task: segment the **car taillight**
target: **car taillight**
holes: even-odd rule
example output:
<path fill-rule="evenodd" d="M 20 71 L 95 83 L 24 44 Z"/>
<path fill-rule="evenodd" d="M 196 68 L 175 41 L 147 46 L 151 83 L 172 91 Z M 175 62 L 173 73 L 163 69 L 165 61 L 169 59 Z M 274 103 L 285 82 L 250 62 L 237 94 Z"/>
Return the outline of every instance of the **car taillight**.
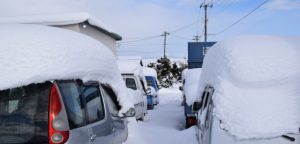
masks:
<path fill-rule="evenodd" d="M 49 114 L 49 121 L 48 125 L 49 129 L 49 134 L 48 136 L 49 144 L 62 144 L 66 142 L 68 140 L 69 136 L 69 129 L 65 120 L 66 119 L 63 119 L 62 107 L 62 103 L 57 89 L 54 83 L 51 89 L 50 95 Z"/>
<path fill-rule="evenodd" d="M 197 125 L 197 119 L 193 117 L 189 117 L 188 120 L 188 125 L 190 126 Z"/>

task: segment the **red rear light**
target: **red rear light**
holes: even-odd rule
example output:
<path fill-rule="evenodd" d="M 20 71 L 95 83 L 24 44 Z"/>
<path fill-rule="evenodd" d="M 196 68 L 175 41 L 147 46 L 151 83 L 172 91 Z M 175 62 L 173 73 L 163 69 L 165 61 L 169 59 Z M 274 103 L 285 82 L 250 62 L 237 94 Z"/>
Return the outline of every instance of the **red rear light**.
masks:
<path fill-rule="evenodd" d="M 49 129 L 49 137 L 48 135 L 49 144 L 62 144 L 66 142 L 68 140 L 69 136 L 69 131 L 65 128 L 66 123 L 61 119 L 60 118 L 61 113 L 62 109 L 62 103 L 57 89 L 54 83 L 51 89 L 50 95 L 49 114 L 49 121 L 48 125 Z"/>
<path fill-rule="evenodd" d="M 188 125 L 190 126 L 197 125 L 197 119 L 194 117 L 189 117 L 188 120 Z"/>

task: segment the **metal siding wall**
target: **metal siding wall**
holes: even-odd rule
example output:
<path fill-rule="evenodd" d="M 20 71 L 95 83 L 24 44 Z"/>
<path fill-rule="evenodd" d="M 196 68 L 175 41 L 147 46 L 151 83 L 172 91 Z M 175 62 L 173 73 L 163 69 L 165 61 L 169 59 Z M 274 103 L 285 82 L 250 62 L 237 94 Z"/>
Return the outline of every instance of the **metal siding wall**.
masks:
<path fill-rule="evenodd" d="M 189 42 L 188 45 L 188 67 L 189 69 L 196 68 L 202 68 L 204 58 L 203 51 L 205 47 L 208 48 L 214 45 L 217 42 Z"/>

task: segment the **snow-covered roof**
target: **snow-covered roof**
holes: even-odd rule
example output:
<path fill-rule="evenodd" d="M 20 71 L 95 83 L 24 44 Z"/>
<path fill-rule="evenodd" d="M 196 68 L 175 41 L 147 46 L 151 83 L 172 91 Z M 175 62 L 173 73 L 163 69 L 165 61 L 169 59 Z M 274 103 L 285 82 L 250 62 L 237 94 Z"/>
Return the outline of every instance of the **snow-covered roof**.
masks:
<path fill-rule="evenodd" d="M 120 70 L 122 74 L 132 74 L 137 76 L 141 76 L 142 78 L 143 74 L 143 70 L 142 66 L 141 66 L 139 61 L 133 60 L 122 60 L 118 59 L 118 65 Z"/>
<path fill-rule="evenodd" d="M 86 12 L 79 12 L 75 13 L 56 14 L 48 15 L 34 15 L 18 17 L 14 17 L 0 18 L 0 23 L 11 23 L 30 24 L 38 24 L 55 26 L 64 25 L 76 24 L 80 23 L 87 22 L 91 25 L 94 26 L 101 31 L 102 31 L 117 40 L 121 40 L 123 38 L 117 34 L 111 31 L 111 28 L 110 28 L 97 18 L 93 16 Z"/>
<path fill-rule="evenodd" d="M 115 92 L 122 107 L 120 113 L 127 112 L 128 108 L 133 107 L 133 103 L 128 98 L 127 89 L 119 71 L 115 57 L 108 48 L 98 41 L 76 32 L 53 27 L 28 24 L 1 24 L 0 29 L 0 64 L 1 68 L 0 75 L 1 79 L 0 84 L 0 90 L 27 85 L 33 83 L 39 83 L 50 80 L 82 79 L 84 81 L 90 81 L 88 80 L 98 81 L 102 83 L 110 84 Z"/>
<path fill-rule="evenodd" d="M 143 72 L 145 76 L 152 76 L 156 78 L 157 78 L 157 73 L 155 69 L 147 67 L 143 67 Z"/>
<path fill-rule="evenodd" d="M 184 93 L 186 97 L 186 102 L 190 104 L 193 103 L 193 102 L 198 95 L 199 97 L 199 94 L 197 90 L 199 85 L 200 77 L 202 69 L 203 68 L 194 68 L 196 69 L 191 69 L 187 70 L 185 76 Z"/>
<path fill-rule="evenodd" d="M 205 57 L 200 84 L 200 94 L 206 85 L 214 86 L 215 90 L 213 101 L 215 107 L 214 114 L 222 122 L 221 127 L 226 130 L 231 134 L 238 138 L 244 139 L 253 138 L 271 138 L 280 136 L 289 133 L 299 134 L 300 120 L 300 37 L 263 36 L 241 36 L 223 41 L 218 43 L 209 50 Z"/>
<path fill-rule="evenodd" d="M 116 58 L 120 61 L 130 61 L 136 63 L 138 63 L 142 66 L 144 66 L 143 60 L 141 56 L 119 56 Z"/>

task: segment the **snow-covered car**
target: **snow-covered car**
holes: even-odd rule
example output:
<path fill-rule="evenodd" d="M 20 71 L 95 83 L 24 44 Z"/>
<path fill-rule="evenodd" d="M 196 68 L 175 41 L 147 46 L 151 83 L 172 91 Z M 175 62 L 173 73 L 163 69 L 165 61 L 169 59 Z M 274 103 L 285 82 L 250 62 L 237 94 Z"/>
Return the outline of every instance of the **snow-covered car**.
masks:
<path fill-rule="evenodd" d="M 185 83 L 183 86 L 183 100 L 184 112 L 186 124 L 186 128 L 188 128 L 197 124 L 197 112 L 196 112 L 192 110 L 192 106 L 191 104 L 193 100 L 197 97 L 198 93 L 197 89 L 198 89 L 200 77 L 202 69 L 203 68 L 196 68 L 194 69 L 188 69 L 185 75 L 184 79 Z"/>
<path fill-rule="evenodd" d="M 159 98 L 158 94 L 159 88 L 157 77 L 157 73 L 155 69 L 146 67 L 144 67 L 143 70 L 147 83 L 147 84 L 151 89 L 151 94 L 147 95 L 147 100 L 149 108 L 150 107 L 155 107 L 153 106 L 159 104 Z"/>
<path fill-rule="evenodd" d="M 147 94 L 147 109 L 150 110 L 154 109 L 154 106 L 157 105 L 158 99 L 158 94 L 155 89 L 151 86 L 149 86 L 148 89 L 150 89 L 150 93 Z"/>
<path fill-rule="evenodd" d="M 199 87 L 199 94 L 201 94 L 193 105 L 193 109 L 198 111 L 199 117 L 197 135 L 200 144 L 292 144 L 300 143 L 300 136 L 299 132 L 300 122 L 300 49 L 300 37 L 268 36 L 241 36 L 219 42 L 209 50 L 205 57 Z"/>
<path fill-rule="evenodd" d="M 144 118 L 147 113 L 147 94 L 150 94 L 150 89 L 147 87 L 145 78 L 143 74 L 142 67 L 139 60 L 126 60 L 122 59 L 121 61 L 119 58 L 118 62 L 119 68 L 121 72 L 123 78 L 125 82 L 127 88 L 131 89 L 132 90 L 128 90 L 132 97 L 133 97 L 133 101 L 135 106 L 136 114 L 135 116 L 137 120 L 144 120 Z"/>
<path fill-rule="evenodd" d="M 128 98 L 126 87 L 119 72 L 116 59 L 109 49 L 101 43 L 87 36 L 71 31 L 53 27 L 27 24 L 2 24 L 0 28 L 0 65 L 1 69 L 0 74 L 1 79 L 0 84 L 0 143 L 6 144 L 11 143 L 40 143 L 61 144 L 65 143 L 74 144 L 89 144 L 93 143 L 120 144 L 126 140 L 128 134 L 126 117 L 134 117 L 134 106 Z"/>

